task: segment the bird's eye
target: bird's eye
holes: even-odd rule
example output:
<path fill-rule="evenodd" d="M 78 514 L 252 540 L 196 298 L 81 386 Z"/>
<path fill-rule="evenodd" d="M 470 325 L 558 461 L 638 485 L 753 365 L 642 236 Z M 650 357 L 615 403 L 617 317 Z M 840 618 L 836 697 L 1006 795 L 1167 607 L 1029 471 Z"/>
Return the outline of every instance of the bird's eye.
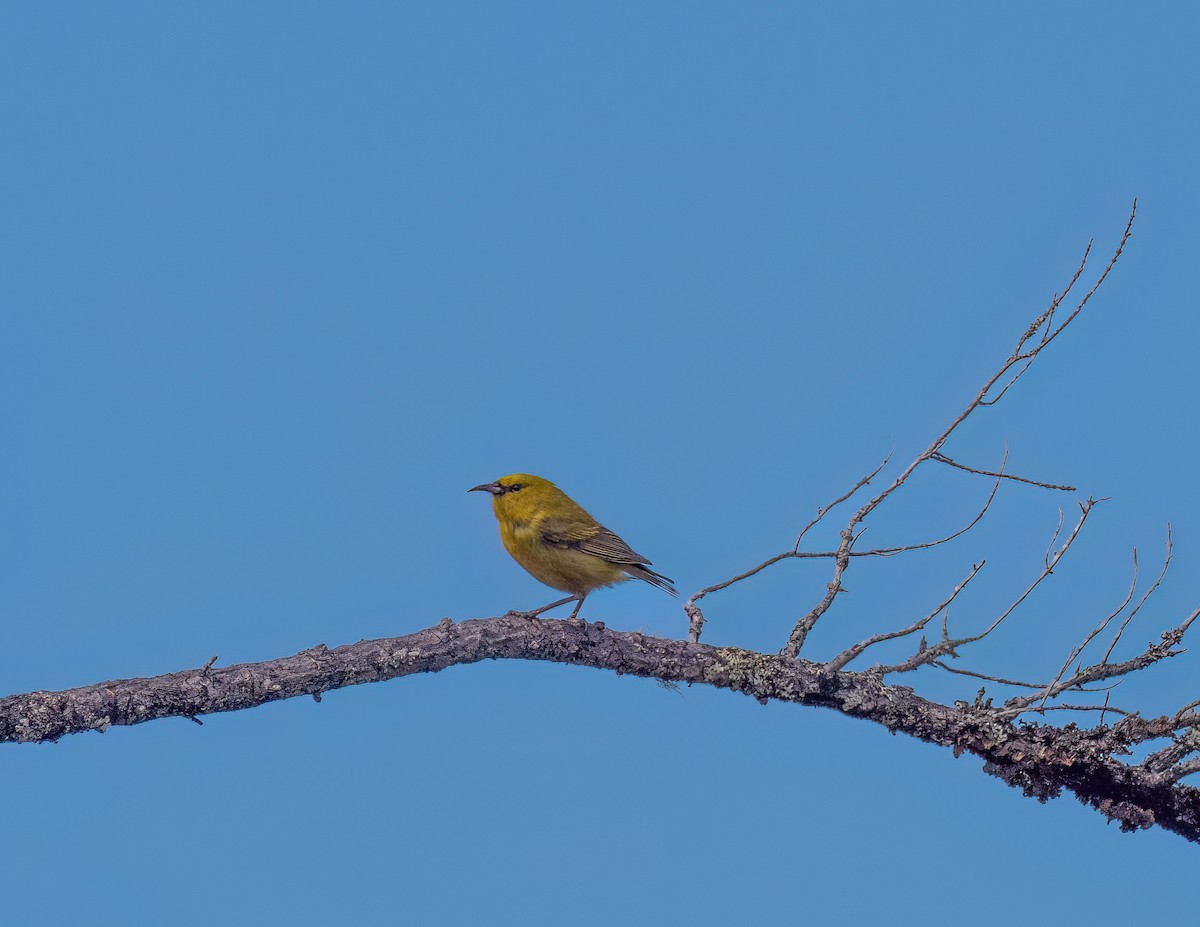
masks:
<path fill-rule="evenodd" d="M 515 492 L 520 490 L 523 488 L 523 484 L 515 483 L 511 484 L 507 487 L 507 491 L 511 492 Z"/>

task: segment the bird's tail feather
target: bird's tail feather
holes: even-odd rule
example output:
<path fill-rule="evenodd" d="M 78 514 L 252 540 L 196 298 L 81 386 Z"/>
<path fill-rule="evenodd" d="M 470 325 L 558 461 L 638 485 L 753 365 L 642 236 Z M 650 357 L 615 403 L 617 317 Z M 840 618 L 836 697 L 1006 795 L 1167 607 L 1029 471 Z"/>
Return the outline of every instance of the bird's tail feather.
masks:
<path fill-rule="evenodd" d="M 622 566 L 626 573 L 635 578 L 643 580 L 675 596 L 680 595 L 673 585 L 673 580 L 649 569 L 641 564 Z"/>

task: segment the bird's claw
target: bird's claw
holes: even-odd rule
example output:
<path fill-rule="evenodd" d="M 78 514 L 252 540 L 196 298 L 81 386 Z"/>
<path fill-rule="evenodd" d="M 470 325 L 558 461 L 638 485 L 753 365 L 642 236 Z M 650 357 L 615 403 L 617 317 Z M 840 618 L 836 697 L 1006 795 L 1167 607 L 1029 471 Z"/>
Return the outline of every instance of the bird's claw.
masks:
<path fill-rule="evenodd" d="M 504 617 L 507 618 L 522 618 L 535 621 L 538 619 L 540 613 L 536 612 L 513 610 L 509 610 Z"/>

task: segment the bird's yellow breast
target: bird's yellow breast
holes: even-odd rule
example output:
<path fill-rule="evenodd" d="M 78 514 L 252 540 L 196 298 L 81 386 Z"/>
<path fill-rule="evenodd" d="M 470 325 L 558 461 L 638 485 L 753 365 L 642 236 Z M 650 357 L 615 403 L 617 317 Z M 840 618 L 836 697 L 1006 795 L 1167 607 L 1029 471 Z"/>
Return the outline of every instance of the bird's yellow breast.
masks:
<path fill-rule="evenodd" d="M 583 552 L 549 545 L 544 540 L 536 518 L 530 521 L 519 521 L 500 517 L 500 532 L 503 544 L 512 557 L 537 580 L 555 589 L 578 595 L 585 595 L 593 590 L 624 581 L 630 578 L 625 572 L 613 563 Z"/>

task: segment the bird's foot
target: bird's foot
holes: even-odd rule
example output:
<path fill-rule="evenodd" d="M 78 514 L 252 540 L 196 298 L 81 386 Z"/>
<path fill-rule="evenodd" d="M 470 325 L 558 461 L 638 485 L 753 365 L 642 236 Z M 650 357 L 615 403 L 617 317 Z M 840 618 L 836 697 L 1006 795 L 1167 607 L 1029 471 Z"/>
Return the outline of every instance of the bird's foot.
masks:
<path fill-rule="evenodd" d="M 540 615 L 540 611 L 528 611 L 510 610 L 503 616 L 506 618 L 524 618 L 524 619 L 536 621 Z"/>

